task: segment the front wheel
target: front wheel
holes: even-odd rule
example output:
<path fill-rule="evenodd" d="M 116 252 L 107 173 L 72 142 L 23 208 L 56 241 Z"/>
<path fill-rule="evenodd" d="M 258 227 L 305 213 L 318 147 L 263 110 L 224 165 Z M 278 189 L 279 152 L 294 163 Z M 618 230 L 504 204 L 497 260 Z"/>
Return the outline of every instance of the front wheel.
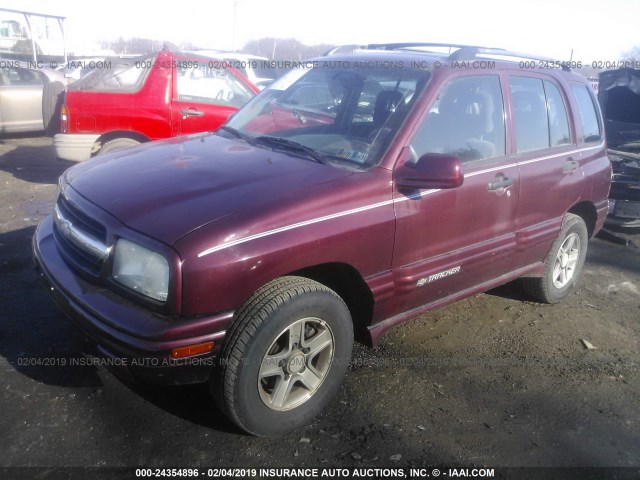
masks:
<path fill-rule="evenodd" d="M 568 213 L 566 222 L 560 234 L 553 244 L 551 249 L 546 258 L 544 274 L 542 278 L 523 278 L 523 285 L 526 292 L 533 297 L 546 303 L 557 303 L 568 295 L 575 287 L 581 275 L 586 255 L 588 240 L 588 233 L 584 220 L 579 216 Z"/>
<path fill-rule="evenodd" d="M 282 277 L 269 283 L 257 291 L 238 312 L 236 319 L 228 334 L 228 339 L 223 350 L 220 368 L 212 380 L 212 391 L 223 410 L 242 429 L 255 435 L 271 436 L 280 434 L 304 425 L 317 415 L 336 394 L 349 364 L 353 342 L 353 326 L 348 308 L 335 292 L 321 284 L 303 277 Z"/>

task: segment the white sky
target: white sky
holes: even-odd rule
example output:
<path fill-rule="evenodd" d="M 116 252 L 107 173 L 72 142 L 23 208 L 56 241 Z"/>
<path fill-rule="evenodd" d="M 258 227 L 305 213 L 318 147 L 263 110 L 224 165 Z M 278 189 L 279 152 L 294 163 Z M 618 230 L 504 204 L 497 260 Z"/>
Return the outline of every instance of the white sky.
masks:
<path fill-rule="evenodd" d="M 640 0 L 395 0 L 380 2 L 361 0 L 176 0 L 139 1 L 132 0 L 0 0 L 0 6 L 66 16 L 65 25 L 67 42 L 70 47 L 123 37 L 144 37 L 181 43 L 190 41 L 204 48 L 239 49 L 249 40 L 265 37 L 294 38 L 308 45 L 320 43 L 340 44 L 415 41 L 447 42 L 497 47 L 567 60 L 574 48 L 574 60 L 592 61 L 597 60 L 609 61 L 618 59 L 621 53 L 639 44 Z M 236 3 L 237 19 L 234 23 L 234 7 Z"/>

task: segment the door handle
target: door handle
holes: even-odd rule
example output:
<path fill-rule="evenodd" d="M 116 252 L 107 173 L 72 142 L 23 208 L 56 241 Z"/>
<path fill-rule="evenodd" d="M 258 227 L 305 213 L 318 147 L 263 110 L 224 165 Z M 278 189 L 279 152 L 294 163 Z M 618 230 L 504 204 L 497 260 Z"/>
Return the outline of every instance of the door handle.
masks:
<path fill-rule="evenodd" d="M 181 115 L 192 116 L 202 116 L 205 114 L 201 111 L 196 109 L 189 108 L 185 108 L 180 110 Z"/>
<path fill-rule="evenodd" d="M 565 173 L 570 173 L 577 169 L 579 167 L 579 163 L 576 161 L 572 159 L 568 159 L 563 165 L 562 169 L 564 174 Z"/>
<path fill-rule="evenodd" d="M 491 191 L 495 191 L 501 189 L 506 188 L 512 185 L 513 185 L 513 179 L 509 177 L 498 177 L 497 179 L 493 181 L 488 183 L 488 190 Z"/>

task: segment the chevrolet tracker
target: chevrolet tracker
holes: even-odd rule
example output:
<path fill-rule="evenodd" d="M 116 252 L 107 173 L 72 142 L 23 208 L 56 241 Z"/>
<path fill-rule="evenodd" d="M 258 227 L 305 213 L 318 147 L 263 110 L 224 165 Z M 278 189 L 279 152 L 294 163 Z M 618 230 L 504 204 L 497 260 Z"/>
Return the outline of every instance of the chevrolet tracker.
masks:
<path fill-rule="evenodd" d="M 234 68 L 210 58 L 187 53 L 178 53 L 164 50 L 147 57 L 123 58 L 111 61 L 83 77 L 68 87 L 60 113 L 60 133 L 53 138 L 57 157 L 63 160 L 80 161 L 145 142 L 217 129 L 232 114 L 254 96 L 258 89 Z"/>
<path fill-rule="evenodd" d="M 33 244 L 36 265 L 58 304 L 111 358 L 128 359 L 127 368 L 138 377 L 169 384 L 207 382 L 220 407 L 241 428 L 255 435 L 275 435 L 306 424 L 334 397 L 348 366 L 354 338 L 373 345 L 386 330 L 410 318 L 518 278 L 528 293 L 543 302 L 556 303 L 572 292 L 582 271 L 589 238 L 601 228 L 607 213 L 611 173 L 598 104 L 586 79 L 566 69 L 522 69 L 511 51 L 447 45 L 452 54 L 433 53 L 431 44 L 393 44 L 362 47 L 318 59 L 311 68 L 295 69 L 267 87 L 214 133 L 169 139 L 115 152 L 72 167 L 61 177 L 54 212 L 38 226 Z M 457 69 L 450 63 L 495 57 L 491 68 Z"/>

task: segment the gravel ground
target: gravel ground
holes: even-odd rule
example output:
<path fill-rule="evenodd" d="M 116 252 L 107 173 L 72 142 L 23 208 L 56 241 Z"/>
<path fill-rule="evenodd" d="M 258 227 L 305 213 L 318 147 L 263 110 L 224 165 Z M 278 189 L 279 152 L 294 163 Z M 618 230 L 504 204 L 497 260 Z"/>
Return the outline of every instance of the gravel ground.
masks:
<path fill-rule="evenodd" d="M 591 240 L 581 287 L 563 303 L 553 306 L 534 303 L 522 295 L 513 283 L 417 318 L 389 332 L 374 350 L 356 345 L 352 366 L 338 398 L 310 425 L 276 440 L 244 436 L 215 409 L 204 386 L 162 387 L 127 382 L 93 362 L 93 346 L 56 307 L 31 268 L 30 241 L 37 223 L 52 210 L 57 178 L 70 164 L 55 159 L 51 138 L 35 136 L 0 138 L 0 412 L 0 467 L 126 466 L 171 467 L 221 466 L 252 467 L 279 466 L 352 467 L 367 466 L 402 467 L 438 465 L 453 467 L 547 467 L 586 466 L 640 467 L 640 377 L 639 373 L 640 265 L 639 236 L 605 236 Z M 34 358 L 53 363 L 67 358 L 67 366 L 28 365 Z M 86 365 L 69 366 L 70 359 L 83 359 Z"/>

